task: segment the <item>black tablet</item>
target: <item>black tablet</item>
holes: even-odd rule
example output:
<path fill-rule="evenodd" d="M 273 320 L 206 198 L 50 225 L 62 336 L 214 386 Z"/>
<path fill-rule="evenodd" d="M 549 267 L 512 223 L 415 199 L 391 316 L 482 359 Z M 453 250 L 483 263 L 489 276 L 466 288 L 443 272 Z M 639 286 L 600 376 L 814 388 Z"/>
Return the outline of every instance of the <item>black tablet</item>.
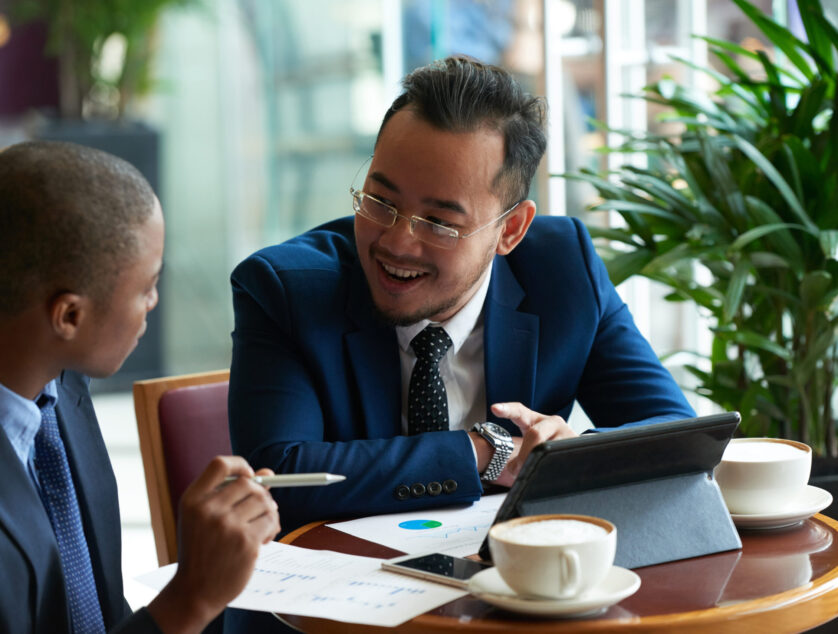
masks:
<path fill-rule="evenodd" d="M 741 543 L 712 474 L 740 420 L 737 411 L 695 418 L 599 431 L 573 438 L 546 442 L 534 448 L 494 520 L 495 524 L 515 517 L 549 513 L 575 513 L 602 517 L 614 523 L 619 531 L 616 565 L 632 568 L 741 547 Z M 481 558 L 490 559 L 488 537 L 480 548 Z"/>

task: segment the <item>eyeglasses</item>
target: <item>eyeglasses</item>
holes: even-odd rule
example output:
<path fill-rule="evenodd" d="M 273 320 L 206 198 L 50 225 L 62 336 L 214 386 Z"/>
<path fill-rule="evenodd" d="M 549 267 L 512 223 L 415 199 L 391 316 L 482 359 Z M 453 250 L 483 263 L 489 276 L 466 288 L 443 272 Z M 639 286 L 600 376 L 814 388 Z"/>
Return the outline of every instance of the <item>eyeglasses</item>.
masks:
<path fill-rule="evenodd" d="M 458 230 L 416 215 L 408 216 L 402 214 L 393 206 L 384 202 L 372 195 L 350 187 L 350 193 L 353 198 L 353 208 L 355 213 L 375 223 L 385 227 L 393 227 L 399 217 L 409 221 L 409 231 L 413 237 L 429 245 L 445 249 L 452 249 L 457 245 L 459 240 L 470 237 L 500 221 L 517 207 L 521 201 L 517 202 L 511 207 L 489 222 L 461 236 Z"/>

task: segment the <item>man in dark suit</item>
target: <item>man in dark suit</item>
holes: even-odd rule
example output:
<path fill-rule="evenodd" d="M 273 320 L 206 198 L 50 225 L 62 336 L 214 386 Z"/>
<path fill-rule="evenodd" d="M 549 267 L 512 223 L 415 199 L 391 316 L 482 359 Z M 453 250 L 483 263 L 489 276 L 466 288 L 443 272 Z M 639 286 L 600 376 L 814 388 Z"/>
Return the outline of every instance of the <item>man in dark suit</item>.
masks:
<path fill-rule="evenodd" d="M 179 567 L 175 577 L 147 607 L 132 614 L 123 596 L 120 528 L 116 484 L 89 395 L 87 376 L 104 377 L 117 370 L 145 331 L 147 314 L 157 303 L 156 284 L 162 264 L 164 229 L 160 205 L 145 179 L 130 165 L 103 152 L 63 143 L 34 142 L 13 146 L 0 152 L 0 563 L 0 631 L 14 633 L 197 632 L 204 628 L 247 583 L 261 545 L 279 531 L 276 505 L 267 492 L 250 479 L 254 472 L 242 458 L 217 457 L 186 491 L 180 504 Z M 226 476 L 243 476 L 225 488 L 218 488 Z"/>
<path fill-rule="evenodd" d="M 450 58 L 412 72 L 383 120 L 366 178 L 351 189 L 356 216 L 333 221 L 288 242 L 257 252 L 237 267 L 232 276 L 235 318 L 230 391 L 230 423 L 234 451 L 278 471 L 330 471 L 347 475 L 346 482 L 319 491 L 279 491 L 286 529 L 314 519 L 409 510 L 473 501 L 482 494 L 481 480 L 510 486 L 533 446 L 541 442 L 576 435 L 564 420 L 577 400 L 599 428 L 689 417 L 694 412 L 633 323 L 580 221 L 562 217 L 535 217 L 535 205 L 526 195 L 545 148 L 543 101 L 525 93 L 504 70 L 464 58 Z"/>

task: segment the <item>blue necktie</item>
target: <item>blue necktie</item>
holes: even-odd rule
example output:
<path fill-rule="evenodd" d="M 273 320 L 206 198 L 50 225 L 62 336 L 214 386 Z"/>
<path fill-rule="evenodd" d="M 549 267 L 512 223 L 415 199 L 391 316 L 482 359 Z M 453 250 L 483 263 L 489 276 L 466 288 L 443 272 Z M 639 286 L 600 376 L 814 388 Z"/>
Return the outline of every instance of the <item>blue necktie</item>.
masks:
<path fill-rule="evenodd" d="M 57 542 L 68 595 L 73 630 L 74 634 L 87 634 L 104 633 L 105 629 L 93 574 L 89 551 L 83 529 L 79 507 L 64 445 L 60 436 L 54 405 L 47 403 L 41 405 L 42 424 L 35 438 L 35 463 L 41 490 L 41 497 L 50 519 Z"/>
<path fill-rule="evenodd" d="M 411 376 L 408 393 L 408 434 L 412 435 L 432 431 L 444 431 L 449 429 L 447 393 L 439 371 L 439 363 L 453 343 L 444 328 L 428 325 L 410 343 L 416 355 L 416 361 Z"/>

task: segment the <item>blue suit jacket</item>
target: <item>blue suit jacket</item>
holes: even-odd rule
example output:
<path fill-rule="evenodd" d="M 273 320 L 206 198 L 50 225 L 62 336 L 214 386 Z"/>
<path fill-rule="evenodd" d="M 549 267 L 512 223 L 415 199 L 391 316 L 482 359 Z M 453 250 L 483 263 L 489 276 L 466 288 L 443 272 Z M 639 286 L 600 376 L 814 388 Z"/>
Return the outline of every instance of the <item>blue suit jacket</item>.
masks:
<path fill-rule="evenodd" d="M 5 433 L 0 429 L 0 596 L 0 632 L 53 634 L 71 632 L 69 610 L 57 545 L 50 521 L 39 496 L 26 470 L 12 448 Z M 109 631 L 158 632 L 147 611 L 143 610 L 125 620 L 132 613 L 124 598 L 121 568 L 121 533 L 116 483 L 89 396 L 87 378 L 72 372 L 64 371 L 58 381 L 58 423 L 66 449 L 78 497 L 105 625 Z"/>
<path fill-rule="evenodd" d="M 325 471 L 347 475 L 347 481 L 326 487 L 276 490 L 285 530 L 315 519 L 408 510 L 478 499 L 482 491 L 469 440 L 464 431 L 401 436 L 401 377 L 395 330 L 378 322 L 355 248 L 352 218 L 343 218 L 319 227 L 288 242 L 259 251 L 237 266 L 232 276 L 235 322 L 229 401 L 232 447 L 257 467 L 269 466 L 278 472 Z M 576 399 L 598 427 L 615 427 L 629 422 L 675 419 L 695 415 L 675 383 L 637 330 L 628 311 L 614 289 L 582 223 L 565 217 L 537 217 L 521 244 L 508 256 L 496 258 L 484 310 L 484 354 L 487 404 L 516 400 L 539 412 L 567 417 Z M 456 490 L 432 496 L 426 490 L 429 482 L 454 483 Z M 398 494 L 400 485 L 422 484 L 427 493 L 417 496 Z M 487 410 L 486 420 L 496 420 Z"/>

